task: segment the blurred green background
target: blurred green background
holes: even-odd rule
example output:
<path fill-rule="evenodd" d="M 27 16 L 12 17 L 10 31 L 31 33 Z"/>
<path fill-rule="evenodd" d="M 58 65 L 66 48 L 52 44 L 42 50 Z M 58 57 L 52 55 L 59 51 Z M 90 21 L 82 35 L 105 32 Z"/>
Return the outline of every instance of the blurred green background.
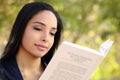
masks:
<path fill-rule="evenodd" d="M 120 80 L 120 52 L 119 54 L 120 46 L 120 0 L 0 0 L 0 53 L 2 52 L 3 48 L 6 43 L 13 24 L 15 19 L 17 15 L 19 10 L 21 9 L 23 5 L 29 2 L 36 1 L 42 1 L 47 2 L 53 6 L 59 13 L 62 19 L 64 27 L 63 38 L 63 40 L 69 41 L 85 46 L 93 48 L 97 50 L 98 50 L 99 47 L 101 43 L 108 39 L 114 40 L 114 44 L 109 52 L 109 53 L 105 58 L 104 60 L 94 72 L 91 77 L 90 80 Z"/>

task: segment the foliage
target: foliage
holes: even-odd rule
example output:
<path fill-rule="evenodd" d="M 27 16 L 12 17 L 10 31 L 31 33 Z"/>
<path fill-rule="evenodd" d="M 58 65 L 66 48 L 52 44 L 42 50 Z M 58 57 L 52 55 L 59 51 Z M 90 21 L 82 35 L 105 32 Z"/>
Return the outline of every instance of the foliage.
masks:
<path fill-rule="evenodd" d="M 64 39 L 62 40 L 66 40 L 83 45 L 93 48 L 98 49 L 100 44 L 104 41 L 109 38 L 115 41 L 115 42 L 111 50 L 104 60 L 92 75 L 90 80 L 120 80 L 120 56 L 119 52 L 120 48 L 120 24 L 120 0 L 40 0 L 46 2 L 47 2 L 54 6 L 54 8 L 58 11 L 62 18 L 64 27 L 65 29 L 63 35 L 64 35 Z M 7 38 L 11 29 L 13 23 L 18 12 L 22 6 L 28 2 L 35 1 L 41 1 L 39 0 L 8 0 L 10 1 L 4 0 L 0 0 L 0 42 L 3 42 L 1 44 L 5 41 L 3 40 L 7 40 Z"/>

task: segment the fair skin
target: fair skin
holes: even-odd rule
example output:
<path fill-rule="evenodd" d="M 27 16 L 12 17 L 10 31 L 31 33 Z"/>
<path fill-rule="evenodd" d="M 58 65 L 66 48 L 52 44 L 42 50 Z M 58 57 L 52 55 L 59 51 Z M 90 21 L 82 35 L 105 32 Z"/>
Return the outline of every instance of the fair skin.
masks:
<path fill-rule="evenodd" d="M 16 57 L 17 63 L 21 73 L 24 80 L 38 80 L 44 69 L 41 63 L 41 57 L 42 57 L 49 51 L 52 46 L 54 42 L 54 36 L 57 30 L 57 20 L 54 14 L 51 12 L 47 10 L 43 10 L 45 11 L 42 11 L 38 13 L 34 16 L 33 17 L 28 23 L 26 27 L 25 31 L 23 35 L 22 42 L 19 49 L 17 54 Z"/>

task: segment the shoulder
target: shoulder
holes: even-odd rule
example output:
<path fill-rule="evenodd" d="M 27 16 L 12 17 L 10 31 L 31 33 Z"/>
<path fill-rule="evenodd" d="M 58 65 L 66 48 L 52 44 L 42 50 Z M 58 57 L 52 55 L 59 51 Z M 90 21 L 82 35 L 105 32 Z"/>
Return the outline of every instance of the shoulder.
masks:
<path fill-rule="evenodd" d="M 3 66 L 1 60 L 0 62 L 0 80 L 7 80 L 7 78 L 5 76 L 5 70 Z"/>
<path fill-rule="evenodd" d="M 1 60 L 0 61 L 0 72 L 3 71 L 4 68 Z"/>
<path fill-rule="evenodd" d="M 15 70 L 16 71 L 15 67 L 14 60 L 9 59 L 7 60 L 3 60 L 5 61 L 0 60 L 0 80 L 16 80 L 16 76 L 13 76 L 17 73 L 13 71 Z"/>
<path fill-rule="evenodd" d="M 2 72 L 3 68 L 1 61 L 0 62 L 0 74 Z"/>

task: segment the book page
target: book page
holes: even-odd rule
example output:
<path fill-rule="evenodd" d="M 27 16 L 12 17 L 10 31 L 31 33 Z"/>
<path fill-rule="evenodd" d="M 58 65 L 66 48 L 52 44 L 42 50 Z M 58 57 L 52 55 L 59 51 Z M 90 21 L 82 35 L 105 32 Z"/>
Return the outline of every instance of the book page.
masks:
<path fill-rule="evenodd" d="M 63 42 L 61 46 L 57 49 L 59 50 L 57 51 L 52 59 L 43 73 L 39 80 L 88 80 L 90 76 L 95 69 L 100 63 L 103 60 L 104 56 L 105 55 L 101 54 L 95 50 L 81 46 L 71 43 L 67 42 Z"/>
<path fill-rule="evenodd" d="M 106 55 L 109 51 L 113 43 L 113 42 L 114 41 L 108 40 L 106 41 L 102 44 L 101 45 L 98 51 L 100 53 L 104 55 Z"/>

